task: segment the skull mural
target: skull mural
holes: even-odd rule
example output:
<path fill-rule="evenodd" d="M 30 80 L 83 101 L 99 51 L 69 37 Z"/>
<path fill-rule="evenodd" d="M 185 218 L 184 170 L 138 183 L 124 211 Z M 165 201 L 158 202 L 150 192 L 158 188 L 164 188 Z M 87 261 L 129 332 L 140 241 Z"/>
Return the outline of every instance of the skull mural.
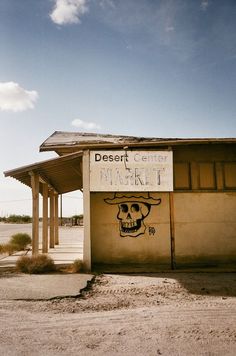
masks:
<path fill-rule="evenodd" d="M 120 232 L 121 236 L 131 236 L 136 237 L 141 234 L 144 234 L 145 232 L 146 227 L 144 223 L 144 218 L 149 214 L 150 210 L 150 205 L 146 203 L 132 202 L 126 202 L 119 204 L 119 211 L 117 217 L 120 221 Z"/>
<path fill-rule="evenodd" d="M 104 199 L 105 202 L 109 204 L 116 204 L 118 207 L 117 219 L 119 220 L 120 237 L 124 237 L 129 236 L 133 237 L 137 237 L 145 233 L 146 227 L 144 220 L 148 215 L 151 209 L 151 205 L 158 205 L 161 203 L 161 199 L 155 199 L 150 197 L 148 193 L 143 193 L 143 196 L 138 196 L 122 195 L 119 193 L 115 193 L 114 197 L 110 199 L 111 198 Z"/>

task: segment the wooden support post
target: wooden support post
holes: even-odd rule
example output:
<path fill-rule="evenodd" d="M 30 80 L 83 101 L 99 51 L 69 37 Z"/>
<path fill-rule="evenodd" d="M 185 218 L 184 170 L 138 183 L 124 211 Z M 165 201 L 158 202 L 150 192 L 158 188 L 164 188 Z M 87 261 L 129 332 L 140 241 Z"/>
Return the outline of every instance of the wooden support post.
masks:
<path fill-rule="evenodd" d="M 50 201 L 50 248 L 54 248 L 55 244 L 55 200 L 54 191 L 52 190 L 51 189 L 49 193 Z"/>
<path fill-rule="evenodd" d="M 83 259 L 86 270 L 89 271 L 91 270 L 91 228 L 90 223 L 91 225 L 90 216 L 90 157 L 89 150 L 85 150 L 83 154 L 83 196 L 84 218 L 84 237 L 83 250 L 84 252 Z"/>
<path fill-rule="evenodd" d="M 62 193 L 60 196 L 60 226 L 64 225 L 63 224 L 63 220 L 62 222 L 63 219 L 62 206 Z"/>
<path fill-rule="evenodd" d="M 58 245 L 59 245 L 59 219 L 58 214 L 59 216 L 58 211 L 58 194 L 56 193 L 54 194 L 55 204 L 55 214 L 54 216 L 55 220 L 54 224 L 55 222 L 55 244 Z"/>
<path fill-rule="evenodd" d="M 42 241 L 42 252 L 44 253 L 48 253 L 48 185 L 44 183 L 43 184 L 43 215 L 42 228 L 43 232 Z"/>
<path fill-rule="evenodd" d="M 169 201 L 170 219 L 170 236 L 171 254 L 171 268 L 172 270 L 176 269 L 175 250 L 175 235 L 174 216 L 174 194 L 173 192 L 169 192 Z"/>
<path fill-rule="evenodd" d="M 32 198 L 32 255 L 37 255 L 39 251 L 39 175 L 33 172 L 30 172 L 31 178 Z"/>

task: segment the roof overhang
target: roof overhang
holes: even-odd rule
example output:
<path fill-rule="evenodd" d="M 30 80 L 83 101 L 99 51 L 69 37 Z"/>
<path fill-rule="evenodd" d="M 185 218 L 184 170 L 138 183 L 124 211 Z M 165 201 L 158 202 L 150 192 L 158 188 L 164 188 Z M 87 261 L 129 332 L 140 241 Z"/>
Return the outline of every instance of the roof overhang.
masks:
<path fill-rule="evenodd" d="M 154 138 L 127 136 L 123 136 L 103 134 L 72 132 L 67 132 L 55 131 L 52 135 L 43 142 L 40 147 L 40 151 L 54 151 L 61 155 L 86 149 L 116 149 L 125 147 L 134 148 L 167 148 L 172 146 L 187 145 L 214 144 L 236 144 L 236 138 Z"/>
<path fill-rule="evenodd" d="M 11 177 L 16 179 L 27 186 L 31 187 L 31 174 L 38 174 L 40 178 L 40 183 L 46 183 L 50 188 L 55 190 L 59 194 L 70 192 L 76 190 L 82 189 L 83 185 L 82 178 L 82 161 L 83 151 L 77 152 L 52 159 L 39 162 L 35 163 L 31 165 L 24 166 L 11 170 L 4 172 L 5 177 Z M 42 195 L 42 184 L 40 184 L 40 192 Z"/>

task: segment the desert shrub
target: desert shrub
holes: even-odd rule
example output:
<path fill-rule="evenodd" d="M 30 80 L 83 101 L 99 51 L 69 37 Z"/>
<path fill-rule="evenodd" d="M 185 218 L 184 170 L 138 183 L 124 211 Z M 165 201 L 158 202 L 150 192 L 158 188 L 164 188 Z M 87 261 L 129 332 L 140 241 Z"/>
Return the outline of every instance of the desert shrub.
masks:
<path fill-rule="evenodd" d="M 24 250 L 31 242 L 31 238 L 28 234 L 24 233 L 19 233 L 14 235 L 13 235 L 8 243 L 2 244 L 0 246 L 0 252 L 1 254 L 5 254 L 12 255 L 14 252 Z"/>
<path fill-rule="evenodd" d="M 10 243 L 5 243 L 7 244 L 2 244 L 1 247 L 1 253 L 11 255 L 15 252 L 18 251 L 16 246 Z"/>
<path fill-rule="evenodd" d="M 72 267 L 72 271 L 75 273 L 81 272 L 83 269 L 83 261 L 79 259 L 77 259 L 73 262 Z"/>
<path fill-rule="evenodd" d="M 14 246 L 15 246 L 15 250 L 18 251 L 24 250 L 30 243 L 31 245 L 31 238 L 28 234 L 24 233 L 19 233 L 12 235 L 10 240 L 10 244 Z"/>
<path fill-rule="evenodd" d="M 22 223 L 28 223 L 32 222 L 32 218 L 30 216 L 26 215 L 22 215 L 21 218 Z"/>
<path fill-rule="evenodd" d="M 15 215 L 13 214 L 6 218 L 6 222 L 9 223 L 30 223 L 32 220 L 30 216 L 26 215 Z"/>
<path fill-rule="evenodd" d="M 24 256 L 20 257 L 17 261 L 16 266 L 18 270 L 24 273 L 37 274 L 41 274 L 54 271 L 55 270 L 55 266 L 54 262 L 51 257 L 45 254 L 40 254 L 42 255 L 30 256 Z"/>
<path fill-rule="evenodd" d="M 31 261 L 30 262 L 30 257 L 28 256 L 22 256 L 17 260 L 16 265 L 17 270 L 18 270 L 24 273 L 29 273 L 28 269 Z"/>
<path fill-rule="evenodd" d="M 78 226 L 82 225 L 83 219 L 83 214 L 79 214 L 81 215 L 73 215 L 72 218 L 72 224 L 73 226 L 77 225 Z"/>

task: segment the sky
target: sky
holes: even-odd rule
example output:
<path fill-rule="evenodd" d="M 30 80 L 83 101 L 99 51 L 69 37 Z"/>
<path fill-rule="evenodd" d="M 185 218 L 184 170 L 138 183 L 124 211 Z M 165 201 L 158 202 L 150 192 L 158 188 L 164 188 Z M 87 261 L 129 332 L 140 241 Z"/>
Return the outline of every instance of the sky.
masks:
<path fill-rule="evenodd" d="M 236 0 L 47 0 L 0 0 L 0 197 L 0 216 L 12 214 L 31 214 L 31 189 L 10 178 L 4 178 L 3 171 L 55 157 L 55 153 L 39 153 L 39 145 L 55 131 L 71 131 L 92 132 L 152 137 L 236 137 Z M 80 192 L 71 192 L 63 199 L 63 214 L 68 216 L 82 213 L 82 197 Z"/>

